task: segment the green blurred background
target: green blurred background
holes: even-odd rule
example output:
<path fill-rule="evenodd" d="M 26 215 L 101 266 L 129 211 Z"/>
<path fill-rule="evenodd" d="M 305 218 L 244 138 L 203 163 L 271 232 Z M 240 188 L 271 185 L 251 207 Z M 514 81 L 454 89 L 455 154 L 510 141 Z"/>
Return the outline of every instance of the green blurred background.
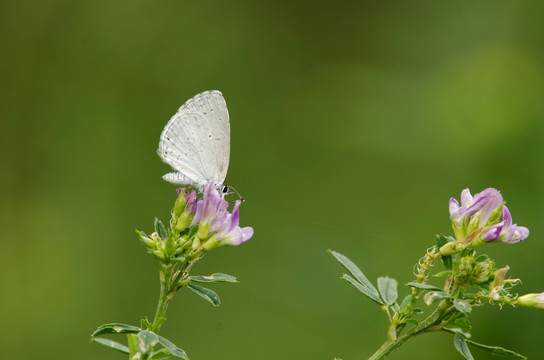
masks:
<path fill-rule="evenodd" d="M 137 325 L 142 316 L 152 316 L 158 295 L 157 265 L 138 241 L 134 229 L 151 231 L 155 215 L 166 220 L 175 197 L 174 187 L 160 179 L 170 168 L 155 155 L 161 128 L 185 100 L 206 89 L 221 89 L 230 108 L 232 140 L 231 163 L 227 183 L 235 186 L 248 201 L 242 206 L 241 225 L 255 227 L 255 236 L 243 246 L 216 250 L 195 266 L 195 273 L 225 272 L 239 277 L 240 284 L 214 286 L 224 302 L 218 309 L 185 291 L 172 301 L 162 334 L 183 347 L 192 359 L 365 359 L 381 345 L 386 335 L 385 314 L 340 278 L 343 269 L 325 250 L 331 248 L 350 256 L 372 279 L 384 274 L 409 282 L 414 262 L 434 243 L 435 233 L 450 233 L 447 200 L 468 186 L 474 193 L 491 186 L 501 190 L 517 223 L 531 228 L 531 237 L 520 245 L 493 245 L 484 249 L 501 265 L 510 264 L 511 276 L 523 278 L 520 293 L 543 291 L 544 136 L 544 6 L 541 2 L 509 1 L 410 2 L 316 1 L 83 1 L 2 1 L 0 2 L 1 174 L 0 178 L 2 246 L 0 262 L 2 325 L 0 332 L 3 359 L 123 359 L 122 355 L 87 341 L 91 332 L 103 322 L 121 322 Z M 474 340 L 510 348 L 536 359 L 542 358 L 543 311 L 486 306 L 473 312 Z M 390 359 L 460 359 L 448 334 L 432 334 L 420 337 L 392 355 Z M 492 358 L 474 349 L 477 360 Z"/>

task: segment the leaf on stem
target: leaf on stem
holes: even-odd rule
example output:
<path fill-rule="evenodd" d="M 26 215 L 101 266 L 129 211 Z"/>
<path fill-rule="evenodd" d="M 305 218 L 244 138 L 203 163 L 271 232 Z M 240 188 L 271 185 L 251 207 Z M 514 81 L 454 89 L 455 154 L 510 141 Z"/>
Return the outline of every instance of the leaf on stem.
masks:
<path fill-rule="evenodd" d="M 471 325 L 469 321 L 466 317 L 456 318 L 452 323 L 449 324 L 447 328 L 443 328 L 443 330 L 452 333 L 456 334 L 456 333 L 460 334 L 466 338 L 467 339 L 471 337 L 470 330 L 471 332 Z"/>
<path fill-rule="evenodd" d="M 384 305 L 377 292 L 378 291 L 375 292 L 370 289 L 366 287 L 349 275 L 348 274 L 344 274 L 341 278 L 347 281 L 351 284 L 358 290 L 365 295 L 380 305 Z"/>
<path fill-rule="evenodd" d="M 167 358 L 171 356 L 170 352 L 165 348 L 163 348 L 159 350 L 155 352 L 154 352 L 150 355 L 148 359 L 150 360 L 154 360 Z"/>
<path fill-rule="evenodd" d="M 494 346 L 490 346 L 482 344 L 466 339 L 467 343 L 480 349 L 488 352 L 494 355 L 512 359 L 521 360 L 527 360 L 527 357 L 507 349 L 501 348 L 503 347 Z"/>
<path fill-rule="evenodd" d="M 410 282 L 406 284 L 406 286 L 427 290 L 442 291 L 442 289 L 438 287 L 429 284 L 425 284 L 414 282 Z"/>
<path fill-rule="evenodd" d="M 164 346 L 172 356 L 183 359 L 188 360 L 190 360 L 185 352 L 185 351 L 178 347 L 173 343 L 167 339 L 161 336 L 157 335 L 160 344 Z"/>
<path fill-rule="evenodd" d="M 215 306 L 219 306 L 220 304 L 220 299 L 218 295 L 213 291 L 209 289 L 196 285 L 192 284 L 188 284 L 187 287 L 195 293 L 211 303 Z"/>
<path fill-rule="evenodd" d="M 454 346 L 457 351 L 466 359 L 469 360 L 474 360 L 474 359 L 468 347 L 466 339 L 461 335 L 457 334 L 456 334 L 454 338 Z"/>
<path fill-rule="evenodd" d="M 424 303 L 429 306 L 433 304 L 435 302 L 444 299 L 451 298 L 451 295 L 445 292 L 441 291 L 431 291 L 433 292 L 428 292 L 424 297 Z"/>
<path fill-rule="evenodd" d="M 446 244 L 451 241 L 455 241 L 456 240 L 451 237 L 446 237 L 443 235 L 437 235 L 437 248 L 439 249 Z M 452 259 L 451 255 L 447 255 L 449 256 L 441 256 L 441 259 L 446 269 L 451 270 L 452 268 Z"/>
<path fill-rule="evenodd" d="M 395 279 L 387 277 L 379 277 L 377 282 L 379 291 L 384 302 L 388 305 L 394 304 L 398 297 L 397 286 L 399 285 Z"/>
<path fill-rule="evenodd" d="M 93 341 L 106 346 L 110 348 L 118 351 L 128 355 L 130 351 L 128 347 L 122 344 L 112 340 L 105 338 L 97 338 L 93 337 L 92 340 Z"/>
<path fill-rule="evenodd" d="M 454 303 L 454 307 L 459 311 L 464 314 L 467 314 L 471 312 L 472 308 L 472 307 L 468 301 L 460 299 L 455 299 L 453 305 Z"/>
<path fill-rule="evenodd" d="M 371 291 L 377 295 L 378 295 L 378 292 L 374 286 L 366 277 L 360 269 L 349 259 L 345 256 L 339 253 L 332 250 L 328 250 L 353 276 L 358 282 Z"/>
<path fill-rule="evenodd" d="M 204 283 L 221 282 L 225 282 L 236 283 L 238 282 L 236 278 L 236 277 L 227 274 L 221 273 L 214 273 L 214 274 L 207 276 L 191 276 L 189 277 L 191 281 Z"/>
<path fill-rule="evenodd" d="M 99 326 L 91 336 L 94 337 L 100 336 L 105 334 L 109 334 L 132 333 L 137 333 L 143 330 L 139 327 L 118 323 L 109 323 L 111 324 L 106 324 Z"/>
<path fill-rule="evenodd" d="M 157 344 L 159 340 L 157 336 L 154 332 L 146 330 L 142 330 L 144 331 L 139 332 L 137 336 L 138 338 L 138 343 L 137 345 L 141 352 L 143 353 L 147 353 L 153 349 Z"/>
<path fill-rule="evenodd" d="M 438 278 L 439 278 L 451 275 L 454 272 L 451 270 L 446 270 L 439 272 L 431 276 Z"/>

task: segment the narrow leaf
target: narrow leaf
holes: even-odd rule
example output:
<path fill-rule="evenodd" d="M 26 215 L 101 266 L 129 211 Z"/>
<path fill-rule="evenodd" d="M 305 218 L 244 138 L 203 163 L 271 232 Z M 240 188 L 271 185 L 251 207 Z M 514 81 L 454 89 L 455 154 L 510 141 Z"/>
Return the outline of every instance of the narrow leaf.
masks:
<path fill-rule="evenodd" d="M 494 355 L 512 359 L 522 360 L 526 360 L 528 358 L 527 357 L 507 349 L 505 349 L 501 347 L 484 345 L 467 339 L 467 343 L 480 349 L 488 352 Z"/>
<path fill-rule="evenodd" d="M 92 341 L 99 343 L 108 347 L 121 352 L 128 355 L 129 353 L 129 348 L 126 346 L 122 344 L 112 340 L 105 338 L 94 338 L 93 336 Z"/>
<path fill-rule="evenodd" d="M 209 289 L 196 285 L 192 284 L 188 284 L 187 287 L 198 295 L 200 296 L 211 303 L 215 306 L 219 306 L 220 304 L 220 299 L 218 295 L 213 291 Z"/>
<path fill-rule="evenodd" d="M 439 250 L 442 246 L 451 241 L 455 241 L 456 240 L 451 237 L 446 237 L 443 235 L 437 235 L 437 246 Z M 441 256 L 441 259 L 446 269 L 451 270 L 452 268 L 452 259 L 451 255 L 447 255 L 449 256 Z"/>
<path fill-rule="evenodd" d="M 458 333 L 462 335 L 467 339 L 471 337 L 470 330 L 471 332 L 471 325 L 469 321 L 466 317 L 462 317 L 456 319 L 451 323 L 447 326 L 449 327 L 442 329 L 445 331 L 453 333 Z"/>
<path fill-rule="evenodd" d="M 357 281 L 377 295 L 379 293 L 374 286 L 366 277 L 360 269 L 349 259 L 345 256 L 339 253 L 332 250 L 328 251 L 350 272 Z"/>
<path fill-rule="evenodd" d="M 191 276 L 189 277 L 192 281 L 197 282 L 205 283 L 216 282 L 227 282 L 234 283 L 238 282 L 236 278 L 236 277 L 227 274 L 219 273 L 214 273 L 214 274 L 207 276 Z"/>
<path fill-rule="evenodd" d="M 165 348 L 163 348 L 153 353 L 152 353 L 148 359 L 150 360 L 154 360 L 167 358 L 171 356 L 170 352 Z"/>
<path fill-rule="evenodd" d="M 419 323 L 416 319 L 412 318 L 407 318 L 409 319 L 405 319 L 400 322 L 402 323 L 411 324 L 416 326 L 420 324 Z"/>
<path fill-rule="evenodd" d="M 158 234 L 162 240 L 166 240 L 168 236 L 166 229 L 162 223 L 158 218 L 155 218 L 155 222 L 154 224 L 155 230 Z"/>
<path fill-rule="evenodd" d="M 487 255 L 483 254 L 479 255 L 475 260 L 477 262 L 483 262 L 488 260 L 490 258 Z"/>
<path fill-rule="evenodd" d="M 470 304 L 470 303 L 465 300 L 459 299 L 455 299 L 454 302 L 454 307 L 461 312 L 465 314 L 467 314 L 471 312 L 472 308 Z"/>
<path fill-rule="evenodd" d="M 378 294 L 378 293 L 371 290 L 367 288 L 352 277 L 348 274 L 344 274 L 342 278 L 343 279 L 347 281 L 351 284 L 358 290 L 365 295 L 374 301 L 381 305 L 383 305 L 383 303 Z"/>
<path fill-rule="evenodd" d="M 443 291 L 442 290 L 442 289 L 438 287 L 429 284 L 425 284 L 414 282 L 410 282 L 405 285 L 408 286 L 413 287 L 425 290 Z"/>
<path fill-rule="evenodd" d="M 386 304 L 390 305 L 394 304 L 398 297 L 397 286 L 399 285 L 395 279 L 387 277 L 379 277 L 377 282 L 379 291 L 383 300 L 384 300 Z"/>
<path fill-rule="evenodd" d="M 431 276 L 438 278 L 439 278 L 451 275 L 453 273 L 452 270 L 445 270 L 440 272 L 439 272 Z"/>
<path fill-rule="evenodd" d="M 91 336 L 96 337 L 105 334 L 109 334 L 132 333 L 137 333 L 143 330 L 138 327 L 119 323 L 109 323 L 111 324 L 106 324 L 99 326 Z"/>
<path fill-rule="evenodd" d="M 190 360 L 185 352 L 185 351 L 178 347 L 173 343 L 169 340 L 161 336 L 157 335 L 160 343 L 162 345 L 169 351 L 172 356 L 187 360 Z"/>
<path fill-rule="evenodd" d="M 468 360 L 474 360 L 474 359 L 468 347 L 466 339 L 462 336 L 458 334 L 456 334 L 454 338 L 454 345 L 457 351 L 464 357 Z"/>
<path fill-rule="evenodd" d="M 403 299 L 403 300 L 400 306 L 400 312 L 402 315 L 406 315 L 410 311 L 410 307 L 412 299 L 412 295 L 410 294 Z"/>

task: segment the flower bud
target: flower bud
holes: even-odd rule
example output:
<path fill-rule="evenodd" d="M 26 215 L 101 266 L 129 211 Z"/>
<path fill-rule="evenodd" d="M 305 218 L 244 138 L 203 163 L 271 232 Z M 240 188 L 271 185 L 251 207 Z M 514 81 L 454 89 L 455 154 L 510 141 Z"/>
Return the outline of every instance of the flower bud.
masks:
<path fill-rule="evenodd" d="M 494 279 L 491 284 L 489 288 L 496 288 L 502 286 L 503 282 L 504 282 L 505 276 L 508 270 L 510 269 L 508 265 L 504 267 L 495 271 L 494 275 Z"/>
<path fill-rule="evenodd" d="M 148 236 L 143 232 L 136 230 L 138 231 L 136 231 L 138 235 L 140 240 L 145 246 L 149 248 L 153 248 L 157 246 L 156 240 L 155 240 L 151 237 Z"/>
<path fill-rule="evenodd" d="M 472 276 L 473 282 L 477 284 L 483 284 L 489 281 L 494 278 L 494 274 L 495 264 L 492 260 L 489 259 L 484 261 L 476 263 L 473 269 Z"/>
<path fill-rule="evenodd" d="M 179 217 L 185 208 L 185 207 L 187 203 L 187 199 L 186 192 L 184 188 L 179 188 L 175 190 L 178 192 L 178 196 L 175 203 L 174 208 L 174 215 L 175 217 Z"/>
<path fill-rule="evenodd" d="M 524 295 L 518 298 L 514 303 L 514 304 L 522 306 L 532 307 L 535 308 L 544 309 L 544 292 L 540 293 L 532 293 Z"/>

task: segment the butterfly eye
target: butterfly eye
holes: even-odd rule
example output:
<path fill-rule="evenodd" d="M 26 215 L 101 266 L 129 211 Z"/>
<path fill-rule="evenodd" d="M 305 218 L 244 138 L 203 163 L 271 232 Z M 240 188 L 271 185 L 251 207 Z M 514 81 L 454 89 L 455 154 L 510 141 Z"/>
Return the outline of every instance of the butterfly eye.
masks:
<path fill-rule="evenodd" d="M 224 185 L 221 190 L 222 193 L 225 194 L 229 193 L 229 187 L 226 185 Z"/>

